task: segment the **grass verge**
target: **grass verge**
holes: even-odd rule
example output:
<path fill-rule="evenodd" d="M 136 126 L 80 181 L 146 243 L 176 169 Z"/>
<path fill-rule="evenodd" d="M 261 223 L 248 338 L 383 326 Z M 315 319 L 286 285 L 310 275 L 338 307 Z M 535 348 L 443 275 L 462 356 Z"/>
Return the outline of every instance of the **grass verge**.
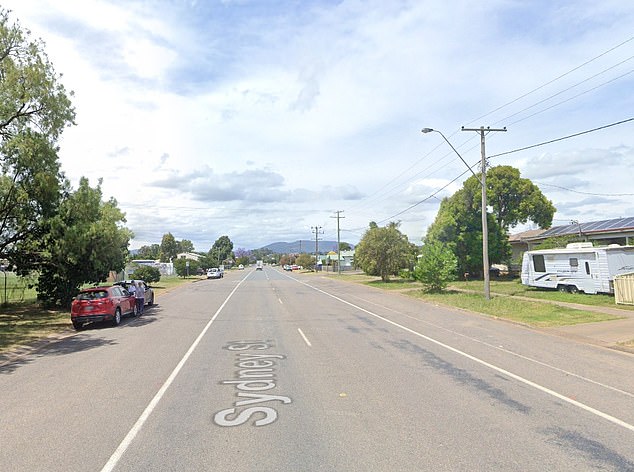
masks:
<path fill-rule="evenodd" d="M 404 293 L 410 296 L 431 302 L 460 308 L 499 318 L 506 319 L 536 327 L 552 327 L 621 319 L 618 317 L 607 314 L 569 308 L 557 305 L 516 299 L 504 296 L 494 296 L 487 302 L 482 295 L 448 290 L 439 294 L 432 294 L 419 290 L 411 290 Z"/>
<path fill-rule="evenodd" d="M 549 303 L 543 303 L 539 300 L 545 300 L 584 304 L 590 306 L 604 306 L 615 307 L 614 298 L 608 296 L 560 293 L 555 291 L 540 291 L 521 285 L 518 280 L 502 281 L 491 281 L 491 292 L 503 295 L 493 295 L 487 302 L 482 295 L 484 285 L 482 281 L 452 282 L 450 286 L 465 290 L 473 290 L 475 293 L 463 292 L 449 289 L 440 293 L 433 294 L 424 292 L 420 283 L 401 279 L 393 279 L 385 283 L 379 278 L 360 274 L 342 275 L 341 280 L 364 284 L 385 290 L 398 290 L 407 295 L 433 303 L 460 308 L 494 317 L 506 319 L 536 327 L 552 327 L 621 319 L 617 316 L 561 306 Z M 511 296 L 533 297 L 535 301 L 522 300 Z"/>

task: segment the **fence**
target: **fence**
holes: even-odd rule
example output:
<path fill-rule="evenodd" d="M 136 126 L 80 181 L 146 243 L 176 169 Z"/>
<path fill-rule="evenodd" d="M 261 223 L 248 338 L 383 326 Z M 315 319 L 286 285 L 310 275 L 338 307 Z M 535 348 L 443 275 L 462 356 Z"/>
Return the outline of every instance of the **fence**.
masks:
<path fill-rule="evenodd" d="M 625 274 L 614 276 L 614 286 L 615 300 L 617 304 L 634 305 L 634 273 Z"/>

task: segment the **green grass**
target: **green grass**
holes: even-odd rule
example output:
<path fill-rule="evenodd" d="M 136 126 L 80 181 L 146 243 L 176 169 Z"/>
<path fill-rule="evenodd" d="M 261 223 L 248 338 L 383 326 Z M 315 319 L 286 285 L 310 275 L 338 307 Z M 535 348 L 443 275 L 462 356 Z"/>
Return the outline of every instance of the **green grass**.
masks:
<path fill-rule="evenodd" d="M 38 305 L 29 303 L 23 303 L 21 304 L 13 304 L 0 309 L 0 353 L 5 352 L 17 346 L 28 344 L 39 339 L 55 333 L 65 331 L 71 328 L 70 317 L 68 310 L 46 310 L 39 307 Z"/>
<path fill-rule="evenodd" d="M 634 306 L 626 305 L 616 305 L 614 296 L 602 294 L 589 295 L 582 293 L 575 294 L 567 293 L 562 293 L 555 290 L 544 290 L 522 285 L 518 278 L 513 280 L 492 280 L 490 286 L 490 292 L 508 295 L 528 297 L 537 299 L 581 304 L 592 306 L 603 306 L 628 310 L 634 310 Z M 483 281 L 456 281 L 449 284 L 457 289 L 470 290 L 483 293 L 484 287 Z"/>
<path fill-rule="evenodd" d="M 420 290 L 405 291 L 407 295 L 427 301 L 460 308 L 537 327 L 548 327 L 561 326 L 618 319 L 619 317 L 606 314 L 574 309 L 551 304 L 521 300 L 505 296 L 494 296 L 487 302 L 481 294 L 459 292 L 450 290 L 437 294 L 426 293 Z"/>
<path fill-rule="evenodd" d="M 483 295 L 484 281 L 453 282 L 449 285 L 464 290 L 473 290 L 473 293 L 449 289 L 437 294 L 425 293 L 421 283 L 396 278 L 384 283 L 381 278 L 358 274 L 340 275 L 340 280 L 359 283 L 386 290 L 399 290 L 408 295 L 433 303 L 456 307 L 537 327 L 551 327 L 619 319 L 619 317 L 606 314 L 560 306 L 549 303 L 543 303 L 539 300 L 558 301 L 597 306 L 615 307 L 614 298 L 610 296 L 561 293 L 554 291 L 540 291 L 530 287 L 525 287 L 517 280 L 497 280 L 491 281 L 492 300 L 486 301 Z M 511 297 L 512 296 L 535 298 L 535 302 Z"/>

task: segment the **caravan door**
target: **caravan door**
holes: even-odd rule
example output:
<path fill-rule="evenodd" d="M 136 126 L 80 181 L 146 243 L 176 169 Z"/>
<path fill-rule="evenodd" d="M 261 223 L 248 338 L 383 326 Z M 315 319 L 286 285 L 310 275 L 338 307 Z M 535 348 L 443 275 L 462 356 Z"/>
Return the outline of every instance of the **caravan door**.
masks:
<path fill-rule="evenodd" d="M 588 294 L 595 294 L 599 291 L 601 291 L 601 280 L 602 280 L 600 268 L 596 252 L 589 252 L 585 253 L 578 254 L 578 260 L 577 275 L 578 279 L 581 283 L 579 288 Z"/>

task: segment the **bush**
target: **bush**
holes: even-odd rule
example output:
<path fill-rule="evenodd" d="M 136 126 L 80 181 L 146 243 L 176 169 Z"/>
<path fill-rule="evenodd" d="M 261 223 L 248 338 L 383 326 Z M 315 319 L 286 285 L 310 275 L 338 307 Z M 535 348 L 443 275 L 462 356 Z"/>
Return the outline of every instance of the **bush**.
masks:
<path fill-rule="evenodd" d="M 155 267 L 147 266 L 144 265 L 134 269 L 133 278 L 143 280 L 147 283 L 152 283 L 159 282 L 161 275 L 159 269 Z"/>
<path fill-rule="evenodd" d="M 439 242 L 433 242 L 424 245 L 421 252 L 421 256 L 414 270 L 414 275 L 415 279 L 423 283 L 427 291 L 432 292 L 438 292 L 443 290 L 447 285 L 449 281 L 453 280 L 457 266 L 457 259 L 450 249 Z"/>

